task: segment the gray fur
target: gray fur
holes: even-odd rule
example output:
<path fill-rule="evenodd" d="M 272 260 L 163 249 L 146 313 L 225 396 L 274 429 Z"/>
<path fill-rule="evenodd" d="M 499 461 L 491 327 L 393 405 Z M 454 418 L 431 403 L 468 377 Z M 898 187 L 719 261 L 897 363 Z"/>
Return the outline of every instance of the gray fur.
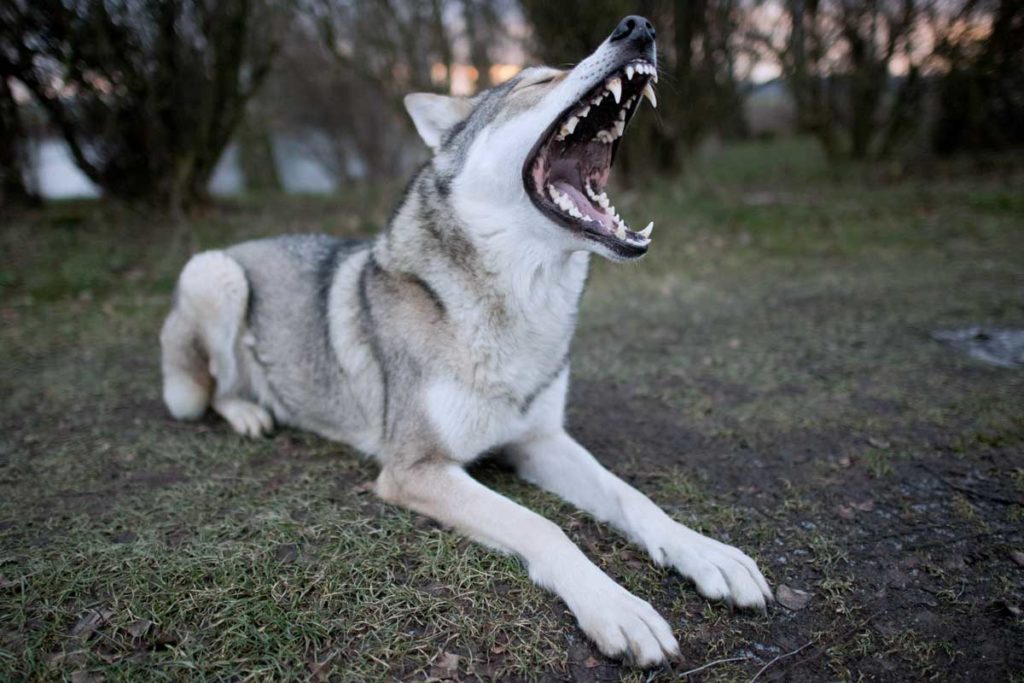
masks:
<path fill-rule="evenodd" d="M 229 248 L 225 252 L 243 268 L 249 287 L 247 322 L 252 341 L 252 358 L 260 367 L 277 403 L 298 427 L 324 432 L 337 422 L 339 411 L 350 409 L 349 405 L 339 403 L 338 397 L 345 394 L 346 379 L 333 349 L 327 314 L 331 287 L 337 267 L 354 254 L 367 251 L 370 243 L 319 235 L 293 235 L 247 242 Z"/>

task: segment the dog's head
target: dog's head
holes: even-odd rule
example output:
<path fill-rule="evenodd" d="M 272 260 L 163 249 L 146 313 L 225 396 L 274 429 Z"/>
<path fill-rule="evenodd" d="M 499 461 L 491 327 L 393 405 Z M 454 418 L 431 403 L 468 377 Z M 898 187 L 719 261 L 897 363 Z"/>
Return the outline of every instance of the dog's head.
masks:
<path fill-rule="evenodd" d="M 628 227 L 605 194 L 609 171 L 624 130 L 645 97 L 656 107 L 653 85 L 657 80 L 654 28 L 644 17 L 625 17 L 597 50 L 570 71 L 543 67 L 526 69 L 509 81 L 469 99 L 417 93 L 406 97 L 405 104 L 422 138 L 433 150 L 439 191 L 449 193 L 453 208 L 468 225 L 509 228 L 568 250 L 590 250 L 615 260 L 638 258 L 648 251 L 651 225 L 637 232 Z"/>

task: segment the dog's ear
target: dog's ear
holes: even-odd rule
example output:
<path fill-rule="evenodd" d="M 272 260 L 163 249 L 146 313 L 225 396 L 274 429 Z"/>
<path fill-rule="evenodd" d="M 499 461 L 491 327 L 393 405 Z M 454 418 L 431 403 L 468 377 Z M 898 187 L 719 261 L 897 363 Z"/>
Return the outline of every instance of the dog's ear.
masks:
<path fill-rule="evenodd" d="M 437 149 L 445 132 L 467 117 L 473 108 L 469 98 L 445 96 L 427 93 L 413 93 L 405 96 L 404 103 L 420 136 L 431 149 Z"/>

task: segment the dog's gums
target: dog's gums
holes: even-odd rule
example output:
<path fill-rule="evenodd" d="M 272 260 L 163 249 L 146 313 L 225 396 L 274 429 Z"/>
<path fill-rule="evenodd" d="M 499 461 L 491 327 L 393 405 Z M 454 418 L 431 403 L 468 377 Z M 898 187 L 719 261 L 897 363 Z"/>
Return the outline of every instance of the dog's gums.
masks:
<path fill-rule="evenodd" d="M 646 60 L 634 59 L 602 76 L 597 85 L 560 114 L 542 135 L 527 160 L 524 170 L 524 183 L 532 200 L 544 213 L 586 237 L 605 244 L 622 258 L 642 256 L 650 245 L 653 221 L 640 231 L 633 231 L 618 214 L 605 192 L 611 166 L 617 147 L 627 125 L 638 108 L 642 98 L 647 98 L 654 107 L 658 106 L 652 84 L 657 82 L 657 68 Z"/>

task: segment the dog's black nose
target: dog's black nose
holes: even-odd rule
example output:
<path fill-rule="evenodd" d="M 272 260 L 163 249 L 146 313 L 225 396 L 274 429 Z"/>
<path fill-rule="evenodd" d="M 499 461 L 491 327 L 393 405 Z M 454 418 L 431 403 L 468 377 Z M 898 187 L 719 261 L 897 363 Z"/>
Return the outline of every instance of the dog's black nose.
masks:
<path fill-rule="evenodd" d="M 609 38 L 609 42 L 616 42 L 622 40 L 626 40 L 634 44 L 638 47 L 645 47 L 654 42 L 656 33 L 654 28 L 650 21 L 642 16 L 635 15 L 631 15 L 622 19 Z"/>

